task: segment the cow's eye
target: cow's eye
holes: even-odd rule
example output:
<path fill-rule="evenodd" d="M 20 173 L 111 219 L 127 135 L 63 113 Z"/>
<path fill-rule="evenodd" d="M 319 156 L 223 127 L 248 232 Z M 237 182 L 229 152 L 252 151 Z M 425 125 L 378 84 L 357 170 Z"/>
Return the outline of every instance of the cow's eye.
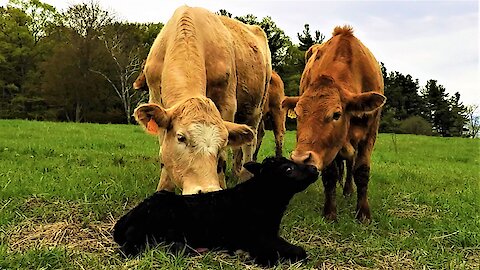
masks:
<path fill-rule="evenodd" d="M 341 112 L 335 112 L 333 115 L 333 120 L 339 120 L 341 116 Z"/>
<path fill-rule="evenodd" d="M 186 141 L 186 137 L 185 136 L 181 134 L 177 134 L 177 138 L 178 142 L 183 143 L 187 142 Z"/>

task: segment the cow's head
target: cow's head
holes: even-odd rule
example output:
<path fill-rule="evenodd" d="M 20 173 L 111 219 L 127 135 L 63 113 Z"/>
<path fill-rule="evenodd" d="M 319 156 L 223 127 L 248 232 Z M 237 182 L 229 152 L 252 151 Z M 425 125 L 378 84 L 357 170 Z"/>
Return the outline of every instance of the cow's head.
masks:
<path fill-rule="evenodd" d="M 182 194 L 193 194 L 220 190 L 219 174 L 223 172 L 224 166 L 218 163 L 219 154 L 227 145 L 236 147 L 253 140 L 254 136 L 253 130 L 246 125 L 238 124 L 222 120 L 221 116 L 215 105 L 210 99 L 202 97 L 192 97 L 166 110 L 156 104 L 151 103 L 139 106 L 134 113 L 136 120 L 150 133 L 164 136 L 161 147 L 161 157 L 164 171 L 177 186 L 182 189 Z"/>
<path fill-rule="evenodd" d="M 297 117 L 297 145 L 291 156 L 292 160 L 297 163 L 315 165 L 319 171 L 332 162 L 339 151 L 344 147 L 348 145 L 347 138 L 351 117 L 373 113 L 385 104 L 385 97 L 379 93 L 371 92 L 357 94 L 353 94 L 343 89 L 329 76 L 322 75 L 308 85 L 303 93 L 300 97 L 286 97 L 281 105 L 288 110 L 294 110 Z"/>

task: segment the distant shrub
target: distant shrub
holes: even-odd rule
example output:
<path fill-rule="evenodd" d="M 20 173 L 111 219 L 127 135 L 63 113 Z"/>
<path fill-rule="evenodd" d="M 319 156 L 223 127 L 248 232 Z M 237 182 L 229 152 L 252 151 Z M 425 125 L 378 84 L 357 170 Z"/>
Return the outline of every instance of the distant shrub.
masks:
<path fill-rule="evenodd" d="M 412 116 L 404 120 L 400 121 L 399 128 L 399 133 L 411 134 L 422 135 L 426 135 L 430 136 L 433 135 L 432 129 L 432 125 L 426 120 L 422 117 L 418 116 Z"/>

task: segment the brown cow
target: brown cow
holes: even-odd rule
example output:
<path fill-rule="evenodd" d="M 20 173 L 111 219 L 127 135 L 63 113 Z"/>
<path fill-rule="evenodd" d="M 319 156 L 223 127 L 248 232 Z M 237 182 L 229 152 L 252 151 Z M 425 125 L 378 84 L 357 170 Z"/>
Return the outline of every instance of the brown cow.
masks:
<path fill-rule="evenodd" d="M 275 152 L 277 157 L 282 157 L 283 142 L 285 131 L 286 110 L 282 109 L 282 102 L 285 97 L 284 88 L 284 84 L 280 76 L 273 70 L 266 98 L 263 109 L 263 117 L 258 130 L 257 141 L 257 146 L 256 150 L 254 154 L 254 160 L 256 160 L 263 138 L 265 131 L 265 123 L 268 122 L 272 127 L 273 132 L 275 137 Z"/>
<path fill-rule="evenodd" d="M 336 181 L 342 177 L 339 172 L 342 167 L 340 163 L 347 159 L 347 179 L 344 188 L 344 194 L 352 193 L 351 181 L 352 173 L 357 189 L 357 195 L 356 218 L 362 221 L 371 219 L 367 195 L 367 191 L 370 171 L 370 160 L 378 130 L 380 115 L 380 110 L 386 99 L 383 93 L 384 86 L 382 74 L 378 63 L 372 54 L 353 34 L 353 29 L 348 26 L 334 28 L 333 37 L 323 44 L 312 46 L 306 53 L 306 66 L 302 75 L 300 86 L 300 97 L 289 97 L 284 100 L 283 107 L 294 110 L 297 117 L 297 145 L 291 156 L 292 160 L 298 163 L 312 164 L 322 171 L 322 178 L 325 190 L 325 199 L 324 214 L 326 218 L 332 220 L 336 219 L 336 212 L 335 193 Z"/>
<path fill-rule="evenodd" d="M 271 62 L 266 35 L 259 27 L 246 25 L 238 21 L 223 18 L 204 9 L 183 6 L 178 8 L 160 32 L 151 48 L 144 67 L 144 71 L 149 91 L 149 103 L 138 107 L 134 114 L 138 122 L 150 132 L 158 135 L 161 146 L 160 153 L 162 168 L 158 190 L 173 190 L 176 186 L 182 189 L 183 195 L 218 190 L 226 187 L 224 178 L 225 160 L 225 146 L 241 147 L 244 152 L 244 162 L 251 160 L 256 142 L 256 131 L 260 121 L 265 92 L 271 75 Z M 246 178 L 248 174 L 243 170 L 238 174 Z"/>

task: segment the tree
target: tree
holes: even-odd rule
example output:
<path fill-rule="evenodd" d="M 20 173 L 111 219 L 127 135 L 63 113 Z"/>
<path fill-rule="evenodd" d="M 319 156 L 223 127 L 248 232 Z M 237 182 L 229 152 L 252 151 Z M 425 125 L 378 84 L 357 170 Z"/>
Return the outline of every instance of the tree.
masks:
<path fill-rule="evenodd" d="M 466 126 L 468 130 L 466 136 L 467 134 L 467 137 L 475 138 L 479 135 L 480 129 L 480 117 L 477 113 L 477 111 L 479 107 L 478 105 L 469 105 L 468 107 L 467 105 L 465 112 L 467 120 Z"/>
<path fill-rule="evenodd" d="M 442 85 L 438 85 L 436 80 L 429 80 L 425 87 L 423 96 L 425 100 L 426 104 L 427 111 L 426 113 L 435 131 L 442 136 L 453 136 L 450 133 L 450 128 L 453 124 L 453 120 L 450 113 L 450 109 L 449 104 L 447 100 L 448 96 L 445 89 Z"/>
<path fill-rule="evenodd" d="M 300 42 L 299 47 L 300 51 L 307 51 L 311 46 L 315 44 L 320 44 L 324 42 L 325 36 L 318 30 L 315 31 L 315 37 L 314 39 L 310 33 L 310 31 L 309 24 L 305 24 L 304 27 L 303 34 L 297 33 L 297 36 Z"/>
<path fill-rule="evenodd" d="M 218 15 L 225 16 L 231 18 L 232 18 L 232 13 L 231 13 L 224 9 L 221 9 L 215 13 Z"/>
<path fill-rule="evenodd" d="M 95 106 L 101 107 L 105 105 L 105 95 L 105 82 L 96 76 L 90 70 L 97 70 L 108 61 L 108 53 L 103 42 L 98 38 L 105 33 L 105 27 L 112 22 L 113 18 L 108 12 L 103 10 L 98 4 L 92 2 L 88 4 L 80 4 L 69 7 L 67 11 L 62 14 L 62 24 L 57 27 L 57 31 L 62 33 L 56 37 L 65 40 L 59 40 L 51 56 L 42 66 L 45 75 L 42 81 L 42 89 L 49 102 L 63 112 L 67 121 L 72 119 L 77 122 L 88 120 L 86 116 L 94 110 Z"/>
<path fill-rule="evenodd" d="M 8 5 L 19 9 L 23 11 L 29 18 L 27 25 L 29 29 L 33 36 L 35 44 L 43 37 L 47 34 L 47 29 L 57 22 L 59 19 L 59 14 L 54 7 L 46 3 L 41 2 L 38 0 L 10 0 Z"/>
<path fill-rule="evenodd" d="M 94 73 L 98 74 L 108 81 L 121 101 L 126 118 L 126 123 L 131 123 L 132 106 L 135 102 L 134 97 L 138 96 L 138 92 L 133 89 L 132 84 L 139 69 L 141 62 L 144 57 L 142 54 L 142 47 L 137 45 L 141 43 L 142 35 L 141 30 L 136 24 L 126 23 L 114 23 L 106 27 L 105 35 L 101 37 L 108 52 L 111 58 L 114 69 L 109 72 L 100 70 L 90 69 Z"/>
<path fill-rule="evenodd" d="M 460 102 L 460 96 L 459 92 L 456 92 L 452 97 L 448 99 L 450 116 L 451 118 L 451 124 L 449 128 L 449 131 L 450 135 L 455 136 L 462 136 L 464 127 L 466 125 L 467 121 L 466 107 Z"/>

